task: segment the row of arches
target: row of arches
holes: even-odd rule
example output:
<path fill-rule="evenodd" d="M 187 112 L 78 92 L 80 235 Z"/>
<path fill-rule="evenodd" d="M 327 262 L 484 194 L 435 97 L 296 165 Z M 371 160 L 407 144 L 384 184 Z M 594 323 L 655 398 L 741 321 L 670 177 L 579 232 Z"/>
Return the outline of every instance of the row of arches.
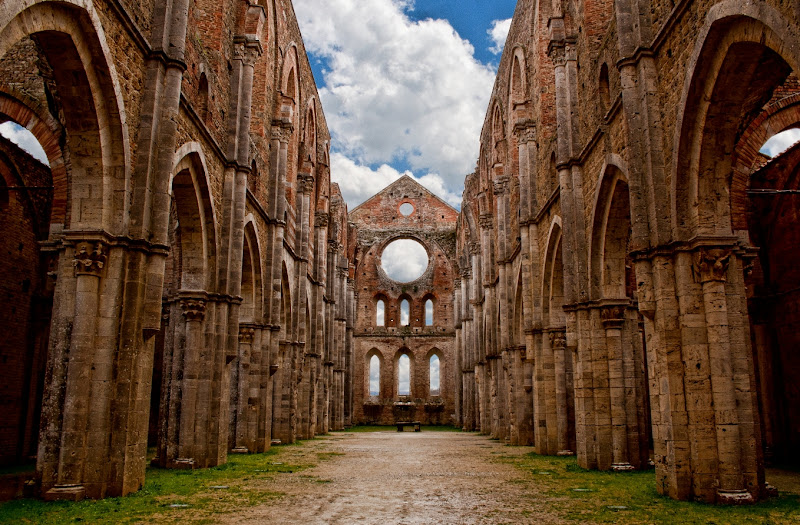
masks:
<path fill-rule="evenodd" d="M 796 462 L 796 432 L 780 422 L 794 418 L 798 365 L 791 351 L 799 323 L 794 270 L 798 158 L 796 145 L 770 160 L 762 149 L 768 138 L 798 127 L 797 20 L 780 5 L 747 6 L 724 0 L 701 9 L 696 24 L 680 22 L 660 34 L 655 56 L 633 57 L 638 25 L 652 22 L 629 17 L 625 1 L 606 4 L 610 19 L 622 12 L 615 25 L 588 19 L 577 22 L 584 31 L 573 34 L 557 20 L 514 21 L 484 128 L 478 171 L 467 179 L 458 232 L 461 290 L 456 292 L 459 354 L 461 361 L 459 415 L 464 427 L 522 444 L 532 444 L 543 454 L 575 454 L 584 468 L 626 470 L 655 464 L 658 490 L 675 498 L 731 503 L 765 498 L 762 458 L 778 463 Z M 671 38 L 695 41 L 676 63 Z M 548 39 L 530 29 L 546 21 L 552 30 Z M 599 118 L 581 101 L 598 99 Z M 670 85 L 677 62 L 683 86 Z M 582 40 L 599 29 L 606 40 Z"/>
<path fill-rule="evenodd" d="M 393 367 L 386 367 L 383 353 L 376 348 L 367 353 L 365 360 L 368 364 L 366 381 L 367 389 L 367 396 L 371 398 L 388 398 L 393 399 L 405 397 L 418 397 L 425 398 L 442 396 L 442 368 L 441 353 L 436 347 L 427 353 L 422 363 L 418 364 L 413 353 L 405 348 L 401 348 L 395 354 L 392 361 Z M 386 375 L 393 372 L 392 389 L 385 388 L 388 382 Z M 427 369 L 423 371 L 423 367 L 427 364 Z M 426 390 L 423 385 L 428 385 Z"/>
<path fill-rule="evenodd" d="M 412 323 L 412 312 L 418 316 L 419 314 L 417 305 L 411 306 L 415 303 L 409 295 L 401 295 L 393 305 L 385 295 L 378 295 L 375 299 L 375 326 L 382 327 L 396 325 L 401 327 L 416 326 L 420 325 L 420 317 L 414 317 Z M 421 298 L 424 305 L 424 327 L 430 327 L 434 326 L 434 310 L 435 298 L 431 293 Z M 395 315 L 399 316 L 399 322 L 395 319 Z M 387 305 L 391 304 L 391 311 Z"/>

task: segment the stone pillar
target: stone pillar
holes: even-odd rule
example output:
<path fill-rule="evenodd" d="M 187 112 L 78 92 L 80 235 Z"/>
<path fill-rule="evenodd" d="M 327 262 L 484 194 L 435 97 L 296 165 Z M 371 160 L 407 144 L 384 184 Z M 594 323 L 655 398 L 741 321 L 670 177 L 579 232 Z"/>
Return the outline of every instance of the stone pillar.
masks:
<path fill-rule="evenodd" d="M 251 409 L 248 401 L 251 396 L 252 384 L 251 367 L 253 342 L 255 330 L 250 326 L 240 324 L 239 333 L 239 348 L 236 373 L 235 377 L 239 380 L 235 382 L 236 390 L 231 392 L 232 398 L 236 400 L 234 407 L 234 446 L 231 451 L 235 453 L 247 453 L 253 451 L 254 447 L 255 436 L 250 434 L 251 427 L 250 423 Z"/>
<path fill-rule="evenodd" d="M 634 468 L 628 460 L 628 445 L 627 441 L 628 427 L 626 408 L 626 393 L 625 376 L 623 368 L 623 352 L 622 333 L 625 320 L 625 306 L 611 306 L 604 308 L 601 312 L 601 321 L 605 331 L 606 344 L 608 349 L 608 375 L 610 406 L 612 442 L 612 470 L 621 471 L 630 470 Z"/>

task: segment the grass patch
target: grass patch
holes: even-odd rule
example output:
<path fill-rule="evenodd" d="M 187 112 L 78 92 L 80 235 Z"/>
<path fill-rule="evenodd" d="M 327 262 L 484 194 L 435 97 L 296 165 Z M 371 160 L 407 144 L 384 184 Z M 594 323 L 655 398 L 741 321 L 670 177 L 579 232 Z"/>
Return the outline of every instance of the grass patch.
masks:
<path fill-rule="evenodd" d="M 234 511 L 238 508 L 256 505 L 270 499 L 280 497 L 281 493 L 259 489 L 256 481 L 269 479 L 282 474 L 300 471 L 315 465 L 311 463 L 297 463 L 287 459 L 292 447 L 274 447 L 264 454 L 242 455 L 229 455 L 227 464 L 215 468 L 192 470 L 172 470 L 148 467 L 145 484 L 141 490 L 128 496 L 97 501 L 65 502 L 47 502 L 30 499 L 17 500 L 0 503 L 0 523 L 16 523 L 57 524 L 85 522 L 101 524 L 120 524 L 157 521 L 177 522 L 213 523 L 215 514 Z"/>
<path fill-rule="evenodd" d="M 520 456 L 499 456 L 498 461 L 511 463 L 526 473 L 525 479 L 541 491 L 535 497 L 539 504 L 544 504 L 553 509 L 562 517 L 570 521 L 620 524 L 633 523 L 730 524 L 767 524 L 800 523 L 800 497 L 788 494 L 753 505 L 736 507 L 709 505 L 700 503 L 675 501 L 657 493 L 654 471 L 614 472 L 602 472 L 586 470 L 579 467 L 574 457 L 539 456 L 533 452 Z"/>

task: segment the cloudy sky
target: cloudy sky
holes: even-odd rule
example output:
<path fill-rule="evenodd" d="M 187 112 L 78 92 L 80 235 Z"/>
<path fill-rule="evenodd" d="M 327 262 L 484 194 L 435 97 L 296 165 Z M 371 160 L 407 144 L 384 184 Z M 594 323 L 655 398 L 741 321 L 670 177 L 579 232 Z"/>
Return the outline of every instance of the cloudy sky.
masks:
<path fill-rule="evenodd" d="M 331 162 L 332 178 L 338 182 L 351 209 L 406 172 L 455 207 L 459 205 L 465 176 L 473 170 L 477 161 L 480 130 L 491 93 L 496 69 L 517 0 L 294 0 L 294 6 L 318 86 L 325 115 L 333 137 Z"/>

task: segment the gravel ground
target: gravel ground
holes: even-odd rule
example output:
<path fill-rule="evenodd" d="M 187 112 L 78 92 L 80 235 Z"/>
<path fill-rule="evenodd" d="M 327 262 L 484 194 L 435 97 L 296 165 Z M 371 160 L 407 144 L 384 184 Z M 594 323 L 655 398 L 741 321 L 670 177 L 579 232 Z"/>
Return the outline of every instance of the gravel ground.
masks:
<path fill-rule="evenodd" d="M 284 493 L 282 497 L 268 504 L 247 509 L 234 515 L 220 517 L 220 522 L 240 525 L 255 523 L 351 524 L 412 524 L 561 523 L 558 518 L 543 508 L 536 508 L 530 485 L 522 483 L 518 472 L 513 466 L 496 461 L 500 455 L 520 455 L 530 450 L 520 447 L 507 447 L 479 435 L 447 432 L 390 432 L 333 434 L 305 444 L 297 449 L 287 461 L 314 461 L 326 457 L 316 467 L 263 483 L 259 489 Z"/>

